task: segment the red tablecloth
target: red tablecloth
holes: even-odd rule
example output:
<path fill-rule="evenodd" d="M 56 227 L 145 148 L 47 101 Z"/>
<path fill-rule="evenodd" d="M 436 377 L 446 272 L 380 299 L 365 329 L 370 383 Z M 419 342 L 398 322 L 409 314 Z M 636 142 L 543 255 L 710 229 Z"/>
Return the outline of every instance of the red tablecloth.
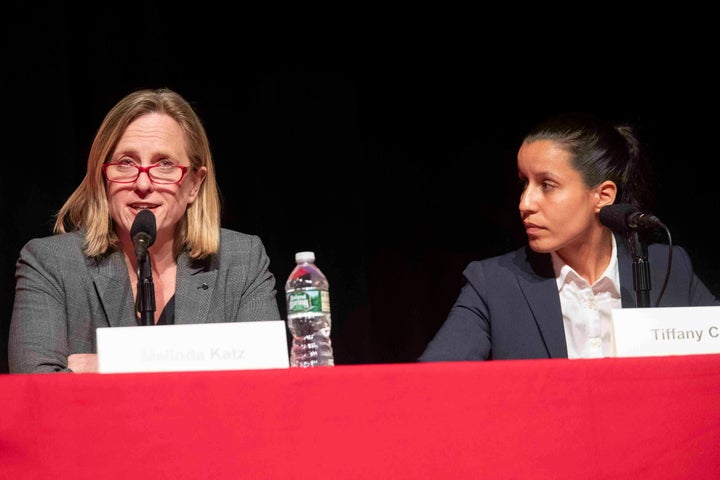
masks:
<path fill-rule="evenodd" d="M 119 374 L 45 374 L 0 376 L 0 479 L 238 479 L 535 479 L 720 479 L 720 355 L 690 355 L 686 356 L 586 360 L 544 360 L 339 366 L 327 368 L 205 372 Z"/>

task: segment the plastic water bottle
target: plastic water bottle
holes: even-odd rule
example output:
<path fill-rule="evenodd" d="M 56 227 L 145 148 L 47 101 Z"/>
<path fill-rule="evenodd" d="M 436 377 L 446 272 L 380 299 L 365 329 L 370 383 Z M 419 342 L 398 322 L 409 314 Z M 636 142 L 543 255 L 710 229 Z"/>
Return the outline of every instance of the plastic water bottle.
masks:
<path fill-rule="evenodd" d="M 287 319 L 288 327 L 293 338 L 290 353 L 290 367 L 298 367 L 334 366 L 334 359 L 330 336 L 331 326 L 331 317 L 329 291 L 329 284 L 326 277 L 316 265 L 314 252 L 309 251 L 295 253 L 296 264 L 287 281 L 285 287 L 287 306 Z"/>

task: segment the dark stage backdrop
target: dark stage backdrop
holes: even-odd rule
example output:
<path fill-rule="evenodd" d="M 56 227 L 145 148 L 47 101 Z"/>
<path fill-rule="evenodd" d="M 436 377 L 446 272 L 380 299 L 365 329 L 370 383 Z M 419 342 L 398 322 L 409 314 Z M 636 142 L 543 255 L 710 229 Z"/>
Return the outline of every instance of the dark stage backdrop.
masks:
<path fill-rule="evenodd" d="M 670 228 L 674 243 L 686 246 L 702 279 L 720 296 L 720 277 L 714 220 L 720 205 L 717 192 L 718 162 L 713 153 L 717 135 L 718 84 L 709 44 L 700 27 L 679 40 L 665 31 L 622 34 L 623 25 L 603 25 L 614 41 L 590 40 L 589 32 L 549 29 L 527 38 L 510 28 L 502 35 L 481 33 L 490 25 L 443 23 L 428 13 L 424 26 L 400 22 L 347 28 L 347 16 L 332 22 L 282 24 L 258 28 L 252 15 L 234 16 L 208 7 L 182 11 L 151 1 L 136 9 L 100 4 L 89 10 L 59 5 L 13 7 L 3 20 L 2 67 L 3 144 L 0 312 L 0 370 L 7 371 L 7 334 L 12 308 L 15 261 L 20 248 L 29 238 L 51 234 L 52 216 L 83 177 L 90 142 L 105 113 L 120 98 L 136 88 L 168 86 L 192 101 L 205 123 L 211 141 L 224 203 L 224 226 L 262 237 L 276 278 L 281 312 L 285 309 L 283 286 L 298 250 L 312 250 L 330 282 L 335 356 L 337 364 L 413 362 L 444 319 L 460 287 L 466 262 L 520 247 L 526 240 L 518 217 L 515 156 L 522 134 L 538 120 L 560 111 L 585 110 L 637 125 L 656 163 L 657 214 Z"/>

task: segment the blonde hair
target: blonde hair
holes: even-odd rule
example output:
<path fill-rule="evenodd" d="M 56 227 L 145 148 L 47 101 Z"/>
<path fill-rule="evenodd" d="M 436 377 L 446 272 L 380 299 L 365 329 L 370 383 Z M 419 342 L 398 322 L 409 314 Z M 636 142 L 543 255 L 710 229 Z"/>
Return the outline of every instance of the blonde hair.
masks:
<path fill-rule="evenodd" d="M 201 259 L 217 253 L 219 247 L 220 229 L 220 197 L 208 139 L 202 122 L 190 104 L 179 94 L 168 88 L 137 90 L 124 97 L 107 113 L 95 136 L 89 153 L 85 177 L 57 213 L 53 230 L 56 234 L 81 230 L 85 231 L 84 253 L 89 257 L 99 258 L 119 247 L 119 240 L 113 228 L 113 223 L 110 215 L 105 182 L 102 172 L 102 165 L 110 159 L 120 139 L 131 122 L 146 114 L 159 113 L 172 117 L 180 126 L 184 134 L 190 160 L 191 173 L 205 165 L 208 172 L 200 187 L 197 198 L 187 209 L 176 229 L 174 249 L 176 257 L 185 249 L 193 259 Z"/>

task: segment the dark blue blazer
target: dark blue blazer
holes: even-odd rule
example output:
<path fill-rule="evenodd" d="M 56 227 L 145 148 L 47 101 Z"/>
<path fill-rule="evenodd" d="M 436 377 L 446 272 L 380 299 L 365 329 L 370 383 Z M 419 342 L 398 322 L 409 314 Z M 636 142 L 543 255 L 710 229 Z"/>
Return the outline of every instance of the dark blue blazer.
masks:
<path fill-rule="evenodd" d="M 568 358 L 560 300 L 550 254 L 535 253 L 528 246 L 502 255 L 470 263 L 463 272 L 465 283 L 446 320 L 420 356 L 418 361 L 456 361 L 501 359 Z M 677 307 L 720 305 L 719 301 L 694 273 L 689 255 L 679 246 L 673 246 L 671 273 L 660 304 L 656 304 L 665 279 L 669 248 L 667 244 L 649 244 L 647 262 L 651 274 L 650 307 Z M 633 279 L 633 259 L 620 236 L 616 236 L 621 290 L 622 308 L 637 308 L 637 299 Z"/>

